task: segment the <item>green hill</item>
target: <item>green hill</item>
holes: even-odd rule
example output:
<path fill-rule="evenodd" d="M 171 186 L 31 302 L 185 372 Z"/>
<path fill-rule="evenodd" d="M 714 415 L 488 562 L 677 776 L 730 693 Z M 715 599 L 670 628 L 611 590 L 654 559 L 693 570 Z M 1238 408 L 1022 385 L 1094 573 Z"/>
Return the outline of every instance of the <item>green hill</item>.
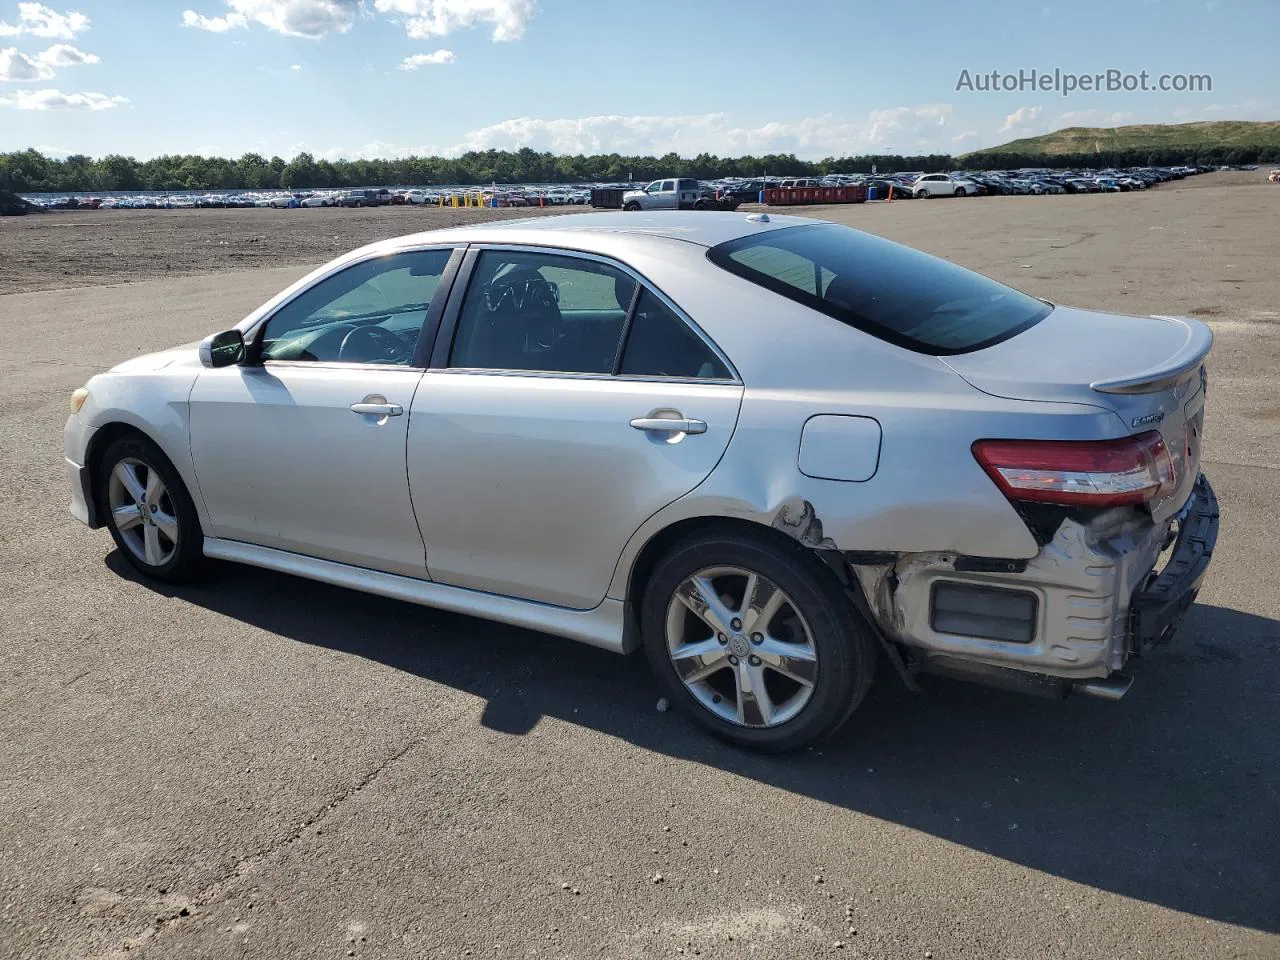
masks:
<path fill-rule="evenodd" d="M 988 158 L 994 155 L 1015 154 L 1027 157 L 1053 157 L 1125 153 L 1145 151 L 1186 151 L 1189 156 L 1205 151 L 1241 150 L 1269 155 L 1280 155 L 1280 121 L 1207 121 L 1179 124 L 1141 124 L 1108 128 L 1071 127 L 1040 136 L 1020 139 L 967 154 L 963 160 Z"/>

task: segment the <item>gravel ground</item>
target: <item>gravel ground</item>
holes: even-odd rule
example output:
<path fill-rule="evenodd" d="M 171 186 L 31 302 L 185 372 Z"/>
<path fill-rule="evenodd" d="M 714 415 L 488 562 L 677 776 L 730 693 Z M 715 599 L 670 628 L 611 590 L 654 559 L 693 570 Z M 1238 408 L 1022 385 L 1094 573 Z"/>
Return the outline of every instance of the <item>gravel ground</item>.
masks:
<path fill-rule="evenodd" d="M 370 208 L 341 208 L 58 211 L 19 218 L 0 218 L 0 294 L 132 281 L 291 264 L 317 264 L 377 239 L 485 220 L 515 218 L 585 211 L 583 206 L 542 209 L 455 209 L 418 206 L 390 206 Z"/>
<path fill-rule="evenodd" d="M 676 713 L 654 711 L 659 693 L 639 658 L 622 658 L 542 635 L 224 564 L 204 583 L 171 591 L 135 580 L 103 531 L 88 532 L 67 518 L 60 458 L 66 395 L 94 371 L 142 351 L 191 340 L 236 319 L 321 259 L 361 241 L 426 225 L 418 210 L 110 212 L 0 222 L 0 270 L 12 292 L 0 305 L 0 623 L 0 957 L 548 957 L 1179 958 L 1280 956 L 1280 738 L 1276 726 L 1280 424 L 1276 189 L 1236 175 L 1215 175 L 1137 195 L 929 201 L 816 210 L 969 265 L 1043 296 L 1108 310 L 1197 312 L 1219 335 L 1211 376 L 1206 458 L 1223 507 L 1223 529 L 1209 578 L 1176 646 L 1149 660 L 1126 700 L 1045 702 L 939 680 L 910 696 L 882 673 L 867 703 L 837 740 L 791 758 L 752 757 L 704 738 Z M 254 223 L 273 238 L 248 264 L 205 243 Z M 166 271 L 185 276 L 127 284 L 119 280 Z"/>

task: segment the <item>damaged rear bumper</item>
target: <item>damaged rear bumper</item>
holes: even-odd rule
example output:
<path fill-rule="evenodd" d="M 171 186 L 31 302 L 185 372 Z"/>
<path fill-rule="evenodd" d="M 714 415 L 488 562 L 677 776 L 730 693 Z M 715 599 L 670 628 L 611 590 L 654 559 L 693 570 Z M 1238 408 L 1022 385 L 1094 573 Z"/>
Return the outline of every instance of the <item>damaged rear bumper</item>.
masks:
<path fill-rule="evenodd" d="M 1217 539 L 1219 524 L 1219 511 L 1217 498 L 1206 476 L 1200 474 L 1192 496 L 1178 520 L 1178 535 L 1172 555 L 1162 571 L 1132 599 L 1130 621 L 1130 652 L 1138 653 L 1170 641 L 1187 610 L 1195 600 L 1208 568 Z"/>
<path fill-rule="evenodd" d="M 902 646 L 909 670 L 925 673 L 941 673 L 1017 688 L 1042 688 L 1045 692 L 1063 693 L 1074 684 L 1080 692 L 1116 699 L 1127 689 L 1128 679 L 1121 673 L 1131 658 L 1171 638 L 1201 586 L 1216 540 L 1219 520 L 1217 500 L 1207 478 L 1201 474 L 1187 503 L 1174 519 L 1158 525 L 1136 509 L 1114 509 L 1088 520 L 1065 518 L 1036 557 L 1026 561 L 991 560 L 939 553 L 849 557 L 852 567 L 885 638 Z"/>

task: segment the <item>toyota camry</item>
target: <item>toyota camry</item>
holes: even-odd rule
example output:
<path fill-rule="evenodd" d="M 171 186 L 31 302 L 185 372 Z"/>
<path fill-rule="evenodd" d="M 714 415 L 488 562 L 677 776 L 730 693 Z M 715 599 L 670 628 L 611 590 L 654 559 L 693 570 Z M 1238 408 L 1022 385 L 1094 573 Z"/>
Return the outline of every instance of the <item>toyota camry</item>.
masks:
<path fill-rule="evenodd" d="M 206 558 L 233 561 L 572 638 L 622 653 L 643 648 L 667 696 L 713 734 L 759 750 L 791 750 L 835 731 L 858 707 L 878 665 L 913 689 L 920 674 L 942 674 L 1021 689 L 1120 698 L 1139 658 L 1171 638 L 1204 577 L 1218 531 L 1217 500 L 1199 465 L 1211 331 L 1193 318 L 1119 316 L 1051 304 L 934 257 L 843 226 L 777 214 L 667 213 L 573 215 L 454 228 L 378 242 L 322 266 L 228 329 L 188 346 L 136 358 L 95 377 L 73 394 L 64 442 L 73 516 L 91 527 L 107 526 L 121 554 L 145 575 L 167 582 L 195 577 Z"/>

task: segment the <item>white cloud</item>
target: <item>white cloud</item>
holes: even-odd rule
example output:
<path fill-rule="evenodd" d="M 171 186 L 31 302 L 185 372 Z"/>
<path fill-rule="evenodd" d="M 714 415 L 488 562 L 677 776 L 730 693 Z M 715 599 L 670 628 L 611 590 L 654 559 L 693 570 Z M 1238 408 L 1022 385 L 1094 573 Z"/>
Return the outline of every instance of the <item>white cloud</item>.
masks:
<path fill-rule="evenodd" d="M 33 82 L 51 79 L 55 74 L 55 68 L 86 64 L 95 64 L 100 61 L 96 55 L 85 53 L 67 44 L 55 44 L 34 56 L 29 56 L 12 47 L 0 49 L 0 82 Z"/>
<path fill-rule="evenodd" d="M 1173 119 L 1186 122 L 1202 121 L 1212 119 L 1249 120 L 1273 120 L 1280 112 L 1280 104 L 1255 98 L 1231 104 L 1183 105 L 1175 108 L 1170 112 Z"/>
<path fill-rule="evenodd" d="M 411 71 L 416 70 L 423 66 L 448 64 L 454 62 L 455 56 L 452 51 L 445 49 L 440 49 L 430 54 L 416 54 L 405 58 L 397 69 L 404 71 Z"/>
<path fill-rule="evenodd" d="M 53 44 L 35 58 L 41 62 L 54 68 L 81 65 L 90 65 L 100 63 L 100 58 L 94 54 L 86 53 L 68 44 Z"/>
<path fill-rule="evenodd" d="M 1035 125 L 1042 112 L 1042 108 L 1038 106 L 1032 107 L 1021 107 L 1006 116 L 1004 122 L 997 132 L 1001 133 L 1019 133 L 1026 132 Z"/>
<path fill-rule="evenodd" d="M 1086 125 L 1088 121 L 1096 119 L 1099 112 L 1095 109 L 1085 109 L 1087 110 L 1068 111 L 1058 115 L 1057 122 L 1066 126 L 1077 126 Z"/>
<path fill-rule="evenodd" d="M 51 66 L 21 52 L 14 46 L 0 50 L 0 82 L 33 82 L 50 79 L 55 73 Z"/>
<path fill-rule="evenodd" d="M 293 64 L 288 68 L 293 72 L 301 72 L 304 68 L 299 64 Z"/>
<path fill-rule="evenodd" d="M 520 39 L 537 10 L 536 0 L 374 0 L 374 7 L 380 13 L 398 15 L 405 18 L 404 25 L 411 39 L 425 39 L 446 35 L 457 29 L 468 28 L 480 23 L 493 25 L 493 41 L 510 41 Z"/>
<path fill-rule="evenodd" d="M 90 20 L 87 16 L 75 11 L 60 13 L 37 2 L 19 2 L 18 7 L 18 23 L 13 25 L 0 20 L 0 37 L 24 34 L 42 38 L 73 39 L 76 34 L 89 29 Z"/>
<path fill-rule="evenodd" d="M 867 140 L 871 146 L 899 149 L 931 148 L 937 145 L 951 113 L 952 107 L 946 104 L 906 106 L 874 111 L 870 115 L 871 124 L 867 131 Z"/>
<path fill-rule="evenodd" d="M 325 158 L 387 159 L 412 155 L 456 156 L 472 150 L 532 148 L 536 150 L 572 154 L 618 153 L 626 155 L 663 155 L 671 151 L 688 157 L 704 152 L 728 155 L 790 153 L 809 158 L 874 153 L 915 153 L 948 152 L 952 145 L 947 125 L 951 112 L 950 105 L 926 105 L 875 111 L 860 123 L 828 115 L 785 122 L 770 122 L 752 127 L 733 127 L 722 113 L 679 115 L 607 115 L 560 119 L 517 118 L 471 130 L 457 143 L 404 146 L 378 140 L 357 148 L 333 148 L 314 151 Z"/>
<path fill-rule="evenodd" d="M 97 92 L 74 93 L 64 93 L 55 89 L 43 89 L 32 91 L 18 91 L 12 96 L 0 102 L 1 105 L 13 106 L 20 110 L 82 110 L 97 111 L 109 109 L 129 102 L 127 98 L 120 96 L 109 96 Z"/>
<path fill-rule="evenodd" d="M 955 146 L 961 146 L 978 141 L 981 138 L 979 132 L 975 130 L 969 130 L 959 133 L 951 138 L 951 144 Z"/>
<path fill-rule="evenodd" d="M 231 12 L 222 17 L 208 17 L 198 14 L 192 10 L 185 10 L 183 14 L 182 25 L 217 33 L 222 33 L 235 28 L 242 28 L 247 26 L 247 20 L 243 15 Z"/>
<path fill-rule="evenodd" d="M 246 27 L 253 21 L 283 35 L 317 39 L 334 32 L 343 33 L 349 30 L 358 15 L 364 8 L 363 0 L 224 0 L 229 9 L 223 16 L 208 17 L 193 10 L 184 11 L 182 25 L 219 33 Z"/>

